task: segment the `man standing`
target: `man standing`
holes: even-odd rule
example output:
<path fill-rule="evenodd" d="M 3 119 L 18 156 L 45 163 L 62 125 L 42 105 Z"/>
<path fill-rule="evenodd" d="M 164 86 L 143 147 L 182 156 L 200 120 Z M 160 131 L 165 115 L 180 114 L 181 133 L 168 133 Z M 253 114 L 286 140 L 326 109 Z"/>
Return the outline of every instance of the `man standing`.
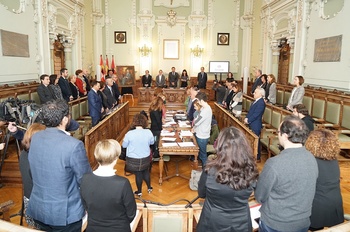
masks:
<path fill-rule="evenodd" d="M 256 79 L 252 87 L 251 94 L 254 94 L 255 89 L 262 84 L 261 75 L 262 77 L 262 72 L 259 68 L 259 70 L 256 70 Z"/>
<path fill-rule="evenodd" d="M 91 173 L 91 168 L 87 159 L 86 152 L 83 143 L 65 132 L 66 127 L 69 123 L 70 119 L 68 103 L 61 99 L 45 104 L 42 108 L 43 123 L 48 127 L 45 130 L 35 133 L 32 138 L 29 154 L 29 161 L 33 182 L 33 187 L 27 211 L 27 214 L 32 217 L 39 226 L 39 230 L 50 231 L 81 231 L 82 221 L 85 211 L 82 204 L 79 187 L 82 176 L 86 173 Z"/>
<path fill-rule="evenodd" d="M 72 97 L 71 89 L 69 85 L 69 83 L 67 79 L 68 75 L 68 72 L 66 68 L 62 68 L 60 71 L 60 75 L 61 75 L 59 79 L 58 84 L 60 86 L 62 93 L 63 98 L 68 102 L 72 100 L 73 100 L 73 95 Z"/>
<path fill-rule="evenodd" d="M 120 93 L 118 84 L 117 83 L 118 79 L 116 74 L 113 74 L 112 77 L 113 83 L 112 87 L 115 99 L 118 101 L 120 97 Z"/>
<path fill-rule="evenodd" d="M 44 74 L 40 76 L 41 83 L 37 88 L 37 92 L 39 96 L 41 104 L 45 104 L 45 103 L 54 99 L 53 93 L 52 93 L 48 87 L 49 83 L 50 85 L 50 80 L 48 75 L 46 74 Z"/>
<path fill-rule="evenodd" d="M 159 70 L 159 73 L 156 77 L 156 81 L 155 79 L 156 83 L 156 87 L 158 87 L 163 88 L 165 84 L 165 77 L 162 70 Z"/>
<path fill-rule="evenodd" d="M 208 73 L 204 72 L 204 67 L 201 67 L 201 72 L 199 72 L 197 76 L 198 84 L 198 88 L 201 89 L 206 89 L 207 78 L 207 74 Z"/>
<path fill-rule="evenodd" d="M 263 232 L 276 231 L 287 231 L 307 232 L 310 225 L 310 218 L 312 205 L 316 187 L 316 181 L 318 177 L 318 167 L 314 156 L 304 147 L 304 143 L 308 136 L 308 130 L 304 122 L 295 116 L 287 116 L 281 124 L 278 133 L 279 143 L 285 148 L 278 156 L 268 159 L 259 178 L 255 192 L 255 199 L 262 204 L 260 211 L 261 213 L 259 231 Z"/>
<path fill-rule="evenodd" d="M 115 98 L 115 94 L 113 88 L 112 89 L 113 83 L 113 79 L 111 78 L 107 78 L 106 81 L 106 87 L 103 91 L 103 92 L 107 97 L 107 107 L 108 109 L 112 109 L 117 103 L 117 99 Z"/>
<path fill-rule="evenodd" d="M 203 171 L 206 164 L 207 158 L 207 149 L 206 149 L 210 135 L 212 116 L 212 110 L 208 103 L 207 102 L 207 95 L 203 92 L 199 92 L 196 96 L 197 100 L 198 98 L 199 103 L 202 107 L 197 118 L 195 119 L 194 124 L 192 131 L 195 133 L 195 137 L 199 148 L 199 153 L 198 157 L 202 162 Z"/>
<path fill-rule="evenodd" d="M 94 126 L 98 124 L 98 123 L 101 119 L 103 111 L 102 102 L 102 100 L 98 93 L 98 92 L 100 88 L 100 83 L 96 81 L 94 81 L 91 83 L 92 87 L 91 91 L 88 93 L 88 97 L 89 115 L 91 116 L 92 120 L 92 126 Z"/>
<path fill-rule="evenodd" d="M 146 70 L 145 73 L 146 74 L 142 76 L 142 83 L 143 87 L 151 87 L 152 81 L 152 77 L 153 76 L 149 75 L 149 70 Z"/>
<path fill-rule="evenodd" d="M 86 85 L 86 90 L 88 93 L 91 89 L 89 78 L 88 79 L 89 74 L 87 70 L 88 69 L 83 69 L 83 77 L 85 81 Z"/>
<path fill-rule="evenodd" d="M 176 88 L 177 86 L 178 81 L 179 77 L 179 75 L 176 71 L 175 73 L 175 67 L 172 67 L 172 71 L 170 72 L 168 76 L 169 86 L 170 87 Z"/>
<path fill-rule="evenodd" d="M 264 113 L 265 109 L 265 101 L 264 103 L 265 90 L 259 87 L 255 89 L 254 93 L 254 97 L 255 101 L 252 104 L 246 117 L 244 121 L 244 123 L 249 124 L 250 129 L 259 137 L 258 147 L 257 162 L 261 162 L 261 155 L 260 136 L 262 125 L 262 117 Z"/>

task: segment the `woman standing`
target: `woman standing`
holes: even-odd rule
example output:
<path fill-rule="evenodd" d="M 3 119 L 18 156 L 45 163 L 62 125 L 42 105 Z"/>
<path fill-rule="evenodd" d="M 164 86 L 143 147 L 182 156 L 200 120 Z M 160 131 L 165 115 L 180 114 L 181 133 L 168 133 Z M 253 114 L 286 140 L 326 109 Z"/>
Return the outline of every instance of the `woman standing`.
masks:
<path fill-rule="evenodd" d="M 274 105 L 275 103 L 276 105 L 276 79 L 274 75 L 273 74 L 269 74 L 267 79 L 268 81 L 268 95 L 265 94 L 265 98 L 266 102 Z"/>
<path fill-rule="evenodd" d="M 76 76 L 74 75 L 70 75 L 68 78 L 70 88 L 72 93 L 73 99 L 73 100 L 77 100 L 75 99 L 79 98 L 79 90 L 75 83 L 76 83 Z"/>
<path fill-rule="evenodd" d="M 22 179 L 23 189 L 24 212 L 24 214 L 27 224 L 32 227 L 35 228 L 39 229 L 39 228 L 35 222 L 31 217 L 26 214 L 26 210 L 28 206 L 30 197 L 32 190 L 33 186 L 33 182 L 29 164 L 28 155 L 32 136 L 36 133 L 38 132 L 46 129 L 46 126 L 38 123 L 33 123 L 28 129 L 24 135 L 22 142 L 23 148 L 24 148 L 20 154 L 19 165 Z"/>
<path fill-rule="evenodd" d="M 136 214 L 136 204 L 130 183 L 128 179 L 115 174 L 116 170 L 114 169 L 121 151 L 120 145 L 116 140 L 110 139 L 99 141 L 95 148 L 94 155 L 99 165 L 99 166 L 93 173 L 89 173 L 84 175 L 81 181 L 80 190 L 83 204 L 88 214 L 88 223 L 86 231 L 103 231 L 107 232 L 118 231 L 130 231 L 130 225 Z"/>
<path fill-rule="evenodd" d="M 319 129 L 311 132 L 305 144 L 306 149 L 310 151 L 315 156 L 318 166 L 319 175 L 316 184 L 316 191 L 312 206 L 312 210 L 310 219 L 311 223 L 310 228 L 311 231 L 320 230 L 324 227 L 330 227 L 344 222 L 344 216 L 340 186 L 340 173 L 339 164 L 336 157 L 340 150 L 339 142 L 336 135 L 332 131 L 325 129 Z"/>
<path fill-rule="evenodd" d="M 303 96 L 304 98 L 305 91 L 304 87 L 302 85 L 304 82 L 304 78 L 301 76 L 295 76 L 294 79 L 294 84 L 295 86 L 292 91 L 291 94 L 290 98 L 286 107 L 288 110 L 293 111 L 293 106 L 298 104 L 302 104 Z"/>
<path fill-rule="evenodd" d="M 206 231 L 240 231 L 244 232 L 248 231 L 252 231 L 252 227 L 248 202 L 249 197 L 252 193 L 258 177 L 258 171 L 251 148 L 245 136 L 239 129 L 233 127 L 229 127 L 222 130 L 218 137 L 216 149 L 217 153 L 217 158 L 208 162 L 205 169 L 202 173 L 198 186 L 198 195 L 202 198 L 206 198 L 197 228 L 197 232 Z"/>
<path fill-rule="evenodd" d="M 150 145 L 154 144 L 154 138 L 152 132 L 145 128 L 149 125 L 145 116 L 140 114 L 136 114 L 133 119 L 130 131 L 126 133 L 122 144 L 123 148 L 127 148 L 126 158 L 126 162 L 127 170 L 134 172 L 137 189 L 134 194 L 140 197 L 142 196 L 142 180 L 145 181 L 148 189 L 148 193 L 151 193 L 153 189 L 150 183 L 150 176 L 149 169 L 151 160 L 150 157 Z"/>
<path fill-rule="evenodd" d="M 230 103 L 229 108 L 234 115 L 236 117 L 240 117 L 242 110 L 243 93 L 241 91 L 239 86 L 234 84 L 232 88 L 234 92 L 232 99 Z"/>
<path fill-rule="evenodd" d="M 55 100 L 58 99 L 63 99 L 62 92 L 60 86 L 58 84 L 59 76 L 58 78 L 56 74 L 53 74 L 49 76 L 50 82 L 50 83 L 48 87 L 51 91 L 53 94 Z"/>
<path fill-rule="evenodd" d="M 182 74 L 180 78 L 181 82 L 181 86 L 179 87 L 183 88 L 186 88 L 188 84 L 189 78 L 188 74 L 187 73 L 186 69 L 185 68 L 182 72 Z"/>
<path fill-rule="evenodd" d="M 157 151 L 158 147 L 160 134 L 162 129 L 162 117 L 163 99 L 160 97 L 156 97 L 151 103 L 151 104 L 149 108 L 149 113 L 151 121 L 151 128 L 150 128 L 152 133 L 155 138 L 155 141 L 153 147 L 153 151 L 154 157 L 155 157 L 159 154 L 155 155 Z"/>

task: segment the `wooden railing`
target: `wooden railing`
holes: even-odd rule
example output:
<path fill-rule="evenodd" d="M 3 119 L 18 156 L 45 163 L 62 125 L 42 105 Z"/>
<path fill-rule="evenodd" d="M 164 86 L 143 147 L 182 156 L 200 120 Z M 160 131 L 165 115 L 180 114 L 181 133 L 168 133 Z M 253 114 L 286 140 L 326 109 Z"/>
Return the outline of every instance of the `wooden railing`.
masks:
<path fill-rule="evenodd" d="M 104 139 L 115 139 L 120 142 L 123 138 L 126 133 L 129 129 L 129 102 L 126 102 L 120 106 L 120 107 L 105 118 L 98 124 L 87 132 L 85 135 L 85 147 L 89 162 L 92 168 L 94 169 L 97 167 L 97 163 L 94 157 L 94 152 L 96 144 L 100 141 Z"/>
<path fill-rule="evenodd" d="M 247 139 L 253 150 L 253 154 L 256 156 L 258 152 L 258 136 L 254 134 L 254 132 L 249 129 L 246 125 L 241 122 L 236 118 L 228 111 L 216 103 L 214 103 L 214 111 L 215 119 L 217 120 L 220 130 L 227 127 L 232 126 L 233 126 L 241 130 L 245 134 Z"/>

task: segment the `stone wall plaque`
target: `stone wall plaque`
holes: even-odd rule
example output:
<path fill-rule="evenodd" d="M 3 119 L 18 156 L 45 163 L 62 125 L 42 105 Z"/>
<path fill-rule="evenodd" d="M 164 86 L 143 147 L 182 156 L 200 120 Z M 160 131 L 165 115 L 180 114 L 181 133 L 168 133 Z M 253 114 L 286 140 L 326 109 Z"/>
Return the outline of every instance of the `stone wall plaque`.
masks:
<path fill-rule="evenodd" d="M 5 56 L 24 57 L 28 57 L 30 56 L 29 51 L 29 44 L 28 35 L 2 30 L 0 30 L 1 34 L 2 55 Z"/>
<path fill-rule="evenodd" d="M 342 39 L 342 35 L 338 35 L 338 36 L 329 37 L 315 40 L 314 58 L 314 62 L 339 62 L 341 57 Z"/>

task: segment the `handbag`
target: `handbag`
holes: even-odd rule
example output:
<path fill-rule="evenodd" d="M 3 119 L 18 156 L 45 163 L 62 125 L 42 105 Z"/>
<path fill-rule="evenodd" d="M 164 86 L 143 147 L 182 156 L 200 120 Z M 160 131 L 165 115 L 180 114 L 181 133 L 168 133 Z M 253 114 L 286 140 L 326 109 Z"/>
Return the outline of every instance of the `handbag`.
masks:
<path fill-rule="evenodd" d="M 200 179 L 202 172 L 203 171 L 192 170 L 191 172 L 191 176 L 189 181 L 189 185 L 190 189 L 195 191 L 198 190 L 198 183 Z"/>

